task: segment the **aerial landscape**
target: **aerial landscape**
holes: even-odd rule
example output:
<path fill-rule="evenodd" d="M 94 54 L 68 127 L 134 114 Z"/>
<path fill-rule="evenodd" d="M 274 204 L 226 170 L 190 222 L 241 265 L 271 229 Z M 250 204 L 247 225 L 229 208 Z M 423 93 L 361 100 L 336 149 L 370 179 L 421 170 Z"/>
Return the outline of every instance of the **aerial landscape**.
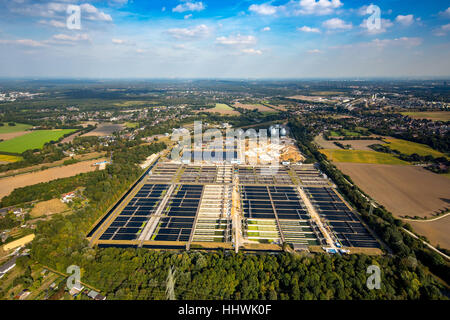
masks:
<path fill-rule="evenodd" d="M 242 308 L 264 300 L 264 310 L 185 305 L 174 305 L 173 314 L 221 318 L 236 315 L 276 315 L 275 300 L 289 300 L 295 308 L 300 300 L 389 300 L 448 301 L 450 297 L 450 54 L 450 6 L 445 0 L 426 3 L 387 0 L 369 4 L 354 0 L 205 1 L 189 0 L 30 1 L 0 1 L 0 302 L 15 300 L 121 300 L 242 301 Z"/>

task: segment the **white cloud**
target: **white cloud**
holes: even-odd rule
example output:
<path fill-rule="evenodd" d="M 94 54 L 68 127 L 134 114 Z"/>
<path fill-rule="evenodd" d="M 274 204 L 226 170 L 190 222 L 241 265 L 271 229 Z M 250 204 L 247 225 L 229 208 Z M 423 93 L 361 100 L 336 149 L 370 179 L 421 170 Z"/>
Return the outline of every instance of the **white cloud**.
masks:
<path fill-rule="evenodd" d="M 188 11 L 201 11 L 205 9 L 205 5 L 201 2 L 197 2 L 183 1 L 184 2 L 179 4 L 171 10 L 174 12 L 178 12 L 180 13 Z"/>
<path fill-rule="evenodd" d="M 376 47 L 397 46 L 412 47 L 419 46 L 423 41 L 421 38 L 403 37 L 399 38 L 391 39 L 375 39 L 368 44 Z"/>
<path fill-rule="evenodd" d="M 297 28 L 298 31 L 300 31 L 308 33 L 318 33 L 322 32 L 317 28 L 314 28 L 306 26 L 301 27 Z"/>
<path fill-rule="evenodd" d="M 135 43 L 131 41 L 122 39 L 114 38 L 111 40 L 113 44 L 120 45 L 135 45 Z"/>
<path fill-rule="evenodd" d="M 260 15 L 270 15 L 281 14 L 287 16 L 310 15 L 328 15 L 333 13 L 333 12 L 344 4 L 339 0 L 291 0 L 284 5 L 275 6 L 271 4 L 271 2 L 260 4 L 254 4 L 250 5 L 249 10 L 250 11 Z"/>
<path fill-rule="evenodd" d="M 67 23 L 56 20 L 51 19 L 53 20 L 46 21 L 48 20 L 40 20 L 39 23 L 42 24 L 49 25 L 53 27 L 60 28 L 65 28 Z"/>
<path fill-rule="evenodd" d="M 183 50 L 186 49 L 186 45 L 184 44 L 174 44 L 172 47 L 175 49 L 179 50 Z"/>
<path fill-rule="evenodd" d="M 16 44 L 29 47 L 41 47 L 45 46 L 45 44 L 31 39 L 27 39 L 9 40 L 1 40 L 0 38 L 0 44 L 8 44 L 8 45 L 12 44 Z"/>
<path fill-rule="evenodd" d="M 410 14 L 408 15 L 398 15 L 395 20 L 398 23 L 404 26 L 410 26 L 414 21 L 414 15 Z"/>
<path fill-rule="evenodd" d="M 192 17 L 192 14 L 188 14 L 184 16 L 185 21 L 186 20 Z"/>
<path fill-rule="evenodd" d="M 323 27 L 330 30 L 348 30 L 353 28 L 351 27 L 353 27 L 351 23 L 347 23 L 344 21 L 338 18 L 332 18 L 322 23 Z"/>
<path fill-rule="evenodd" d="M 267 26 L 267 27 L 262 28 L 261 31 L 266 32 L 271 31 L 271 28 Z"/>
<path fill-rule="evenodd" d="M 322 51 L 318 49 L 313 49 L 306 51 L 311 54 L 317 54 L 322 53 Z"/>
<path fill-rule="evenodd" d="M 266 3 L 258 5 L 259 4 L 253 4 L 249 7 L 249 11 L 262 15 L 272 15 L 276 13 L 278 8 L 278 7 L 270 5 L 271 4 Z"/>
<path fill-rule="evenodd" d="M 53 41 L 54 40 L 72 42 L 85 41 L 89 41 L 90 39 L 88 35 L 86 34 L 77 34 L 73 35 L 63 34 L 57 34 L 52 37 Z"/>
<path fill-rule="evenodd" d="M 388 19 L 381 19 L 381 21 L 380 28 L 378 29 L 373 28 L 369 28 L 367 24 L 367 19 L 364 19 L 360 26 L 362 28 L 363 28 L 366 33 L 372 35 L 379 34 L 387 32 L 387 29 L 392 27 L 394 24 Z"/>
<path fill-rule="evenodd" d="M 446 36 L 447 34 L 450 30 L 450 24 L 447 24 L 442 26 L 437 29 L 436 29 L 432 32 L 437 36 Z"/>
<path fill-rule="evenodd" d="M 246 49 L 242 49 L 241 52 L 246 54 L 257 55 L 261 55 L 264 53 L 261 50 L 250 48 Z"/>
<path fill-rule="evenodd" d="M 446 17 L 450 17 L 450 7 L 448 7 L 445 11 L 439 12 L 439 15 Z"/>
<path fill-rule="evenodd" d="M 299 13 L 303 14 L 322 15 L 327 15 L 333 13 L 335 9 L 340 7 L 344 4 L 339 0 L 300 0 L 299 5 L 300 6 Z"/>
<path fill-rule="evenodd" d="M 188 28 L 173 28 L 168 30 L 167 32 L 173 37 L 177 39 L 193 39 L 202 38 L 208 36 L 210 33 L 210 28 L 203 24 L 194 27 Z"/>
<path fill-rule="evenodd" d="M 331 48 L 338 49 L 348 49 L 353 50 L 356 48 L 363 48 L 380 49 L 398 47 L 410 48 L 420 46 L 424 40 L 422 38 L 412 37 L 400 37 L 402 38 L 386 39 L 375 39 L 369 42 L 362 42 L 335 46 Z"/>
<path fill-rule="evenodd" d="M 125 40 L 119 39 L 114 39 L 113 37 L 112 42 L 112 43 L 117 44 L 125 44 Z"/>
<path fill-rule="evenodd" d="M 86 3 L 81 5 L 80 6 L 83 12 L 88 13 L 86 19 L 90 20 L 103 21 L 107 21 L 109 22 L 113 20 L 111 16 L 99 10 L 94 6 L 90 4 Z"/>
<path fill-rule="evenodd" d="M 238 34 L 239 35 L 232 35 L 228 37 L 223 36 L 221 37 L 216 38 L 216 43 L 223 45 L 234 46 L 250 46 L 256 44 L 257 40 L 254 36 L 250 35 L 247 36 Z"/>

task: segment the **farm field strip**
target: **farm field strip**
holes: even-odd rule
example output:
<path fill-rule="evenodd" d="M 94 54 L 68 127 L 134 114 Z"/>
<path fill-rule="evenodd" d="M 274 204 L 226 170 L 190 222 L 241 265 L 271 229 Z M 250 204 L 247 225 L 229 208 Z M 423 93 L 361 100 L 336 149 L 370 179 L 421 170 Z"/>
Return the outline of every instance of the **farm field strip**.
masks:
<path fill-rule="evenodd" d="M 214 113 L 216 112 L 225 115 L 239 115 L 240 113 L 231 107 L 226 104 L 218 103 L 217 102 L 215 107 L 210 109 L 206 109 L 196 110 L 197 114 L 199 112 L 205 112 Z"/>
<path fill-rule="evenodd" d="M 390 138 L 385 138 L 384 141 L 388 143 L 382 144 L 387 146 L 394 150 L 396 150 L 402 153 L 410 155 L 415 153 L 421 156 L 431 155 L 435 157 L 443 157 L 446 155 L 426 145 L 408 141 L 400 139 Z"/>
<path fill-rule="evenodd" d="M 27 150 L 34 149 L 39 149 L 43 147 L 45 143 L 52 141 L 56 141 L 60 139 L 64 135 L 75 131 L 75 129 L 56 129 L 52 130 L 37 130 L 15 138 L 6 141 L 0 142 L 0 151 L 8 152 L 13 153 L 21 153 Z"/>
<path fill-rule="evenodd" d="M 1 180 L 2 186 L 0 190 L 0 199 L 5 196 L 11 193 L 14 189 L 27 186 L 62 178 L 73 176 L 77 174 L 96 170 L 98 168 L 93 166 L 94 163 L 98 162 L 98 160 L 90 160 L 69 165 L 61 167 L 57 167 L 45 170 L 35 172 L 31 173 L 27 173 L 11 177 L 7 177 Z"/>
<path fill-rule="evenodd" d="M 410 118 L 417 119 L 426 119 L 434 121 L 450 121 L 450 112 L 448 111 L 437 111 L 435 112 L 401 112 L 402 115 L 412 117 Z"/>
<path fill-rule="evenodd" d="M 449 207 L 450 193 L 450 180 L 446 177 L 435 174 L 420 167 L 412 166 L 384 165 L 380 165 L 356 163 L 336 163 L 336 166 L 345 174 L 349 175 L 356 185 L 357 185 L 366 193 L 384 206 L 397 217 L 406 216 L 415 216 L 426 217 L 438 211 Z"/>
<path fill-rule="evenodd" d="M 22 157 L 18 156 L 8 155 L 0 154 L 0 163 L 4 162 L 6 163 L 17 162 L 22 160 Z"/>
<path fill-rule="evenodd" d="M 32 128 L 32 126 L 27 124 L 16 123 L 16 125 L 14 126 L 9 126 L 8 123 L 3 123 L 3 126 L 0 126 L 0 134 L 3 134 L 17 132 L 24 131 L 28 129 Z"/>
<path fill-rule="evenodd" d="M 15 176 L 20 174 L 29 173 L 40 170 L 44 167 L 48 169 L 56 167 L 64 166 L 64 162 L 71 159 L 73 159 L 69 157 L 67 157 L 60 160 L 48 163 L 44 163 L 14 170 L 10 170 L 0 173 L 0 179 L 11 176 Z M 83 154 L 79 155 L 75 155 L 73 158 L 81 162 L 84 161 L 92 160 L 101 158 L 105 156 L 107 152 L 93 152 L 91 153 Z M 0 162 L 2 157 L 4 155 L 0 155 Z M 15 157 L 14 155 L 10 157 Z M 21 159 L 21 157 L 16 157 Z"/>
<path fill-rule="evenodd" d="M 329 160 L 335 162 L 365 163 L 372 164 L 384 164 L 403 165 L 407 165 L 408 163 L 393 156 L 389 154 L 378 152 L 373 151 L 357 150 L 347 150 L 339 149 L 341 150 L 329 149 L 323 149 L 319 151 L 326 155 Z"/>

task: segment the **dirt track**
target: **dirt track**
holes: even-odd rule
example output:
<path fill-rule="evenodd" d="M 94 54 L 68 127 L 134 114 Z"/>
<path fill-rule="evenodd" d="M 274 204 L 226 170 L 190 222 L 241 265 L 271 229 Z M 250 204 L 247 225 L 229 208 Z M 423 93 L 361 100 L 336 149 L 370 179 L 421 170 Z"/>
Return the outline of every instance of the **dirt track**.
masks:
<path fill-rule="evenodd" d="M 7 177 L 0 180 L 1 184 L 0 191 L 0 199 L 7 195 L 9 195 L 14 189 L 43 182 L 47 182 L 53 180 L 73 176 L 80 173 L 92 171 L 96 170 L 97 167 L 91 165 L 101 160 L 91 160 L 60 167 L 51 168 L 46 170 L 29 173 L 22 174 L 15 176 L 11 177 Z"/>
<path fill-rule="evenodd" d="M 446 177 L 435 174 L 420 167 L 412 166 L 381 165 L 354 163 L 335 163 L 338 168 L 350 177 L 361 189 L 372 197 L 378 202 L 383 205 L 396 216 L 412 216 L 429 217 L 432 213 L 445 208 L 450 208 L 450 180 Z"/>

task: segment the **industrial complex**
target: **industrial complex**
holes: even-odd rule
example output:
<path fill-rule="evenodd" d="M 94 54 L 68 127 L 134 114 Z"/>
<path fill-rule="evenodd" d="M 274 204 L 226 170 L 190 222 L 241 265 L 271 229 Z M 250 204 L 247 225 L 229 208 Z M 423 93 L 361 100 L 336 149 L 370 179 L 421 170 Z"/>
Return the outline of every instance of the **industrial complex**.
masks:
<path fill-rule="evenodd" d="M 304 157 L 284 129 L 283 134 L 277 143 L 269 142 L 253 147 L 251 139 L 239 139 L 218 144 L 208 143 L 194 144 L 180 149 L 180 154 L 185 156 L 176 159 L 161 155 L 152 157 L 144 174 L 95 225 L 87 236 L 92 246 L 138 247 L 156 249 L 201 249 L 208 250 L 227 249 L 236 251 L 281 251 L 287 247 L 297 251 L 325 251 L 331 253 L 350 253 L 357 248 L 357 252 L 377 253 L 381 252 L 379 243 L 372 232 L 361 221 L 358 214 L 342 197 L 330 179 L 314 164 L 303 164 Z"/>

